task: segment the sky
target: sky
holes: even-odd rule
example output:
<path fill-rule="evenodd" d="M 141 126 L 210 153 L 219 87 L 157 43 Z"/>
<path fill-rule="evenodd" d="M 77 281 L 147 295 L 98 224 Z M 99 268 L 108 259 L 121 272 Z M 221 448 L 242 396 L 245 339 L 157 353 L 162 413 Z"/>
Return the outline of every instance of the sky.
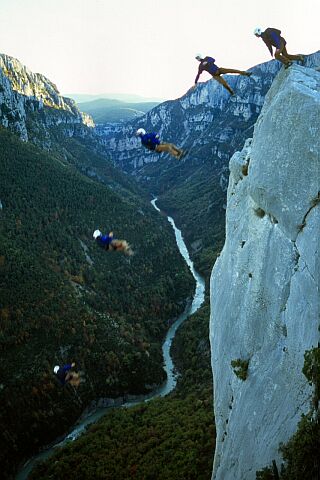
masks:
<path fill-rule="evenodd" d="M 193 85 L 199 63 L 194 58 L 197 53 L 214 57 L 218 66 L 245 69 L 271 59 L 270 55 L 262 40 L 255 37 L 253 33 L 255 26 L 279 28 L 287 42 L 288 53 L 311 53 L 320 49 L 319 26 L 320 0 L 228 0 L 110 0 L 0 0 L 0 52 L 15 57 L 34 72 L 42 73 L 56 84 L 61 93 L 130 93 L 154 98 L 173 99 L 181 96 Z M 203 73 L 199 81 L 209 80 L 209 74 Z"/>

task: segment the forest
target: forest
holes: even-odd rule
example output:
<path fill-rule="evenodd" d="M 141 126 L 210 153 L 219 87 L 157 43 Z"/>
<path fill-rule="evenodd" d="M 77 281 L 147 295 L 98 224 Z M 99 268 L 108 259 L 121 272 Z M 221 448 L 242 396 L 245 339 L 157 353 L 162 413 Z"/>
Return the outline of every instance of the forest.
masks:
<path fill-rule="evenodd" d="M 161 341 L 168 326 L 169 319 L 174 319 L 183 309 L 187 298 L 191 296 L 194 286 L 193 278 L 178 251 L 171 227 L 143 198 L 139 198 L 124 184 L 116 190 L 81 174 L 69 161 L 62 162 L 60 157 L 21 141 L 1 127 L 0 131 L 1 199 L 0 250 L 0 341 L 1 345 L 0 386 L 1 462 L 4 478 L 25 458 L 66 431 L 91 399 L 102 397 L 114 397 L 128 393 L 142 393 L 164 380 L 161 356 Z M 100 249 L 91 238 L 95 227 L 105 231 L 113 230 L 117 238 L 124 238 L 132 245 L 135 255 L 129 258 L 117 253 L 111 254 Z M 75 361 L 85 380 L 76 394 L 70 386 L 61 390 L 52 373 L 53 365 Z M 121 179 L 110 179 L 110 183 L 120 185 Z"/>
<path fill-rule="evenodd" d="M 48 480 L 53 478 L 89 480 L 93 478 L 106 479 L 172 480 L 178 479 L 197 480 L 208 480 L 211 476 L 215 442 L 215 429 L 213 417 L 212 376 L 210 361 L 209 329 L 209 308 L 207 299 L 205 305 L 185 322 L 178 331 L 174 341 L 173 356 L 175 362 L 178 366 L 179 376 L 177 387 L 174 392 L 162 399 L 155 399 L 150 402 L 128 409 L 113 410 L 96 424 L 88 428 L 87 433 L 63 449 L 58 449 L 53 457 L 37 466 L 29 478 L 33 480 Z"/>

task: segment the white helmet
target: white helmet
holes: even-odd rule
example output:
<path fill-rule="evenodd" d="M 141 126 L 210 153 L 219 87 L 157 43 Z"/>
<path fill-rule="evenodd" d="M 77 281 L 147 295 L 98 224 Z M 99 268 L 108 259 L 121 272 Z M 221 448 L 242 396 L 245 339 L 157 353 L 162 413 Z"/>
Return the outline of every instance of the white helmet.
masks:
<path fill-rule="evenodd" d="M 195 56 L 196 59 L 200 61 L 204 58 L 202 54 L 201 53 L 197 53 Z"/>
<path fill-rule="evenodd" d="M 254 35 L 259 36 L 261 36 L 262 32 L 262 29 L 260 27 L 256 27 L 254 30 Z"/>
<path fill-rule="evenodd" d="M 57 365 L 56 365 L 53 370 L 56 375 L 59 370 L 61 368 Z"/>
<path fill-rule="evenodd" d="M 102 235 L 101 231 L 99 230 L 95 230 L 93 234 L 93 238 L 96 239 Z"/>
<path fill-rule="evenodd" d="M 138 136 L 141 136 L 146 134 L 146 132 L 143 128 L 139 128 L 136 132 L 137 137 Z"/>

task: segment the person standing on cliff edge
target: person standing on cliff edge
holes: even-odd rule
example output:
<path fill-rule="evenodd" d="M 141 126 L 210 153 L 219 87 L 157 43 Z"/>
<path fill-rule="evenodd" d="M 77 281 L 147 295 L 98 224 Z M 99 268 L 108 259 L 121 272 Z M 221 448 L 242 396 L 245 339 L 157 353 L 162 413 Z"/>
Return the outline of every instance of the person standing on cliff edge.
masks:
<path fill-rule="evenodd" d="M 285 69 L 291 66 L 293 62 L 291 61 L 295 60 L 303 62 L 304 60 L 304 55 L 291 55 L 287 52 L 286 47 L 286 41 L 281 35 L 281 31 L 277 29 L 273 28 L 267 28 L 264 32 L 260 27 L 256 27 L 254 31 L 255 36 L 262 39 L 268 48 L 271 55 L 273 57 L 273 47 L 275 47 L 274 57 L 279 61 L 285 65 Z"/>
<path fill-rule="evenodd" d="M 215 63 L 215 59 L 208 56 L 204 56 L 198 53 L 195 57 L 200 63 L 198 69 L 198 73 L 195 80 L 195 84 L 190 90 L 195 88 L 200 76 L 203 71 L 206 71 L 211 74 L 213 79 L 214 79 L 226 88 L 231 95 L 236 95 L 232 89 L 221 75 L 230 73 L 233 74 L 237 74 L 245 76 L 251 76 L 252 72 L 248 72 L 235 69 L 226 68 L 218 67 Z"/>

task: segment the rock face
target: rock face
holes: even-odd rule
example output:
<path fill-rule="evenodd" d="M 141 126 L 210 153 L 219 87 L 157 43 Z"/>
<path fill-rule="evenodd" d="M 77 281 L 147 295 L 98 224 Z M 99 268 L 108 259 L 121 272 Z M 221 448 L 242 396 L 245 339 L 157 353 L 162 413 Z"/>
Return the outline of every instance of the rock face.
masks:
<path fill-rule="evenodd" d="M 22 140 L 27 141 L 33 137 L 39 136 L 39 130 L 42 131 L 42 141 L 44 148 L 49 142 L 48 128 L 59 126 L 65 126 L 65 134 L 69 136 L 73 136 L 75 132 L 79 133 L 82 127 L 93 127 L 94 124 L 90 116 L 81 113 L 72 99 L 62 97 L 59 93 L 57 87 L 49 80 L 41 74 L 33 73 L 29 70 L 17 60 L 4 54 L 0 54 L 0 125 L 10 129 L 19 135 Z"/>
<path fill-rule="evenodd" d="M 320 259 L 320 73 L 308 68 L 295 66 L 280 72 L 268 93 L 254 132 L 253 140 L 248 139 L 241 153 L 235 153 L 231 159 L 226 222 L 226 240 L 222 253 L 214 267 L 211 280 L 211 318 L 210 331 L 214 385 L 214 403 L 217 437 L 213 476 L 214 480 L 254 480 L 257 470 L 270 464 L 273 459 L 280 463 L 279 444 L 288 440 L 296 430 L 301 414 L 309 410 L 312 391 L 302 373 L 305 351 L 317 345 L 319 340 L 320 307 L 319 303 Z M 235 375 L 230 362 L 238 359 L 249 362 L 246 381 L 242 380 Z"/>

